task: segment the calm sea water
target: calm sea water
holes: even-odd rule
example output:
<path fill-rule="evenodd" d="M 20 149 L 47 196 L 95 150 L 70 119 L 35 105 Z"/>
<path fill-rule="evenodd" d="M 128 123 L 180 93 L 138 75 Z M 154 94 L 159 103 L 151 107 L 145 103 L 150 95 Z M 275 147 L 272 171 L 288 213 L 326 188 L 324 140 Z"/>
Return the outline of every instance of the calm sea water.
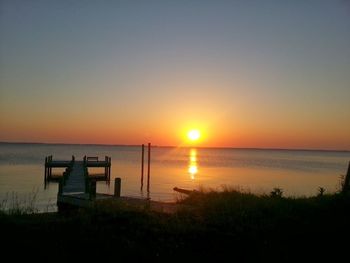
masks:
<path fill-rule="evenodd" d="M 173 201 L 179 195 L 173 191 L 174 186 L 187 189 L 210 188 L 221 190 L 223 186 L 236 187 L 256 193 L 268 193 L 275 187 L 282 188 L 286 196 L 309 196 L 317 194 L 318 187 L 324 187 L 327 192 L 333 192 L 339 189 L 340 176 L 345 174 L 350 157 L 350 152 L 324 151 L 267 150 L 243 149 L 183 148 L 153 147 L 151 157 L 150 197 L 154 200 Z M 73 154 L 77 159 L 82 159 L 84 155 L 93 156 L 98 156 L 102 159 L 106 155 L 112 157 L 111 181 L 116 177 L 122 177 L 122 195 L 137 196 L 148 196 L 146 191 L 140 192 L 141 147 L 133 146 L 65 145 L 43 144 L 18 144 L 0 143 L 0 198 L 3 207 L 5 203 L 17 202 L 28 203 L 35 195 L 35 207 L 42 211 L 51 211 L 56 209 L 55 205 L 58 191 L 58 184 L 50 183 L 48 189 L 44 190 L 44 157 L 52 154 L 54 159 L 70 159 Z M 103 182 L 98 182 L 97 191 L 104 193 L 114 193 L 113 182 L 109 187 Z M 145 153 L 145 180 L 147 172 L 147 157 Z M 64 170 L 56 169 L 54 173 L 62 173 Z M 97 167 L 91 173 L 99 172 Z"/>

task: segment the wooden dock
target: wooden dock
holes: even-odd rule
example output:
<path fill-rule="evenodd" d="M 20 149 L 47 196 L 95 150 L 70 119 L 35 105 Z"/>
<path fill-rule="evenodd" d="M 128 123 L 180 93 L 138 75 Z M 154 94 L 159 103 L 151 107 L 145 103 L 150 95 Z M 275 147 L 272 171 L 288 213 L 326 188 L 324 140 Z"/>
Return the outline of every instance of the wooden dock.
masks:
<path fill-rule="evenodd" d="M 76 161 L 74 155 L 70 161 L 62 160 L 53 160 L 52 156 L 45 157 L 45 173 L 44 178 L 46 187 L 47 183 L 54 181 L 59 183 L 59 189 L 57 199 L 57 204 L 59 208 L 66 205 L 81 206 L 85 206 L 93 200 L 106 198 L 106 196 L 96 196 L 96 181 L 106 181 L 106 183 L 110 183 L 111 163 L 111 158 L 107 156 L 102 160 L 99 160 L 98 157 L 90 157 L 84 156 L 83 161 Z M 88 168 L 91 167 L 100 167 L 104 168 L 104 173 L 96 175 L 89 175 Z M 62 175 L 55 175 L 51 172 L 55 168 L 66 168 Z"/>
<path fill-rule="evenodd" d="M 96 193 L 96 181 L 106 181 L 109 185 L 110 181 L 111 167 L 111 158 L 107 156 L 102 160 L 95 156 L 84 156 L 81 161 L 77 161 L 73 155 L 71 160 L 53 160 L 52 155 L 45 158 L 45 173 L 44 177 L 45 183 L 45 187 L 50 182 L 59 182 L 59 187 L 57 201 L 58 210 L 63 211 L 68 208 L 81 207 L 85 208 L 94 206 L 99 202 L 105 200 L 112 200 L 126 203 L 127 205 L 138 206 L 147 206 L 156 211 L 167 212 L 174 212 L 178 206 L 173 203 L 166 203 L 154 201 L 151 201 L 149 197 L 149 172 L 150 168 L 148 167 L 148 173 L 147 188 L 148 198 L 142 198 L 121 196 L 121 178 L 115 178 L 114 185 L 114 195 Z M 89 174 L 88 167 L 100 167 L 104 168 L 104 173 L 98 174 Z M 56 168 L 65 168 L 65 171 L 60 175 L 51 171 Z M 150 162 L 150 156 L 148 159 L 148 166 Z"/>

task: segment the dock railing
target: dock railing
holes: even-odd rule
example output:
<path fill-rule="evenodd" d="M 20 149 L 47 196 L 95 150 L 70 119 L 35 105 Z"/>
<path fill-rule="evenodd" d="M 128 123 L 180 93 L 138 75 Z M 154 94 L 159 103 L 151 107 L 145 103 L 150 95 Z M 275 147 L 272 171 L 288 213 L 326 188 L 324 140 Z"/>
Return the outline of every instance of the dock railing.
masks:
<path fill-rule="evenodd" d="M 84 156 L 83 160 L 84 162 L 84 166 L 89 167 L 104 167 L 104 177 L 99 179 L 105 180 L 108 185 L 109 185 L 110 181 L 111 169 L 111 157 L 105 156 L 104 160 L 98 160 L 100 159 L 96 156 Z"/>
<path fill-rule="evenodd" d="M 72 155 L 72 159 L 69 161 L 65 161 L 55 160 L 54 162 L 52 155 L 45 157 L 45 167 L 44 180 L 45 190 L 47 186 L 51 181 L 61 182 L 61 178 L 62 179 L 64 184 L 67 179 L 71 171 L 75 161 L 75 157 L 76 156 Z M 52 168 L 66 168 L 62 175 L 62 178 L 61 177 L 53 176 L 52 172 Z"/>

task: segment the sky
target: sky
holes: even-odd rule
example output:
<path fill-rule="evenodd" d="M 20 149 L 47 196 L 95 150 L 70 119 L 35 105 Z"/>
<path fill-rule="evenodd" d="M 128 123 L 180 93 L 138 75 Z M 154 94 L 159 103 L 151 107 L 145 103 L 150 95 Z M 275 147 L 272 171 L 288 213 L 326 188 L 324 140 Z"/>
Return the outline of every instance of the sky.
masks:
<path fill-rule="evenodd" d="M 186 0 L 172 1 L 88 1 L 32 1 L 0 0 L 0 141 L 23 142 L 115 144 L 140 144 L 150 142 L 156 145 L 187 146 L 186 133 L 189 129 L 200 129 L 201 137 L 196 144 L 205 147 L 227 147 L 331 149 L 350 150 L 350 1 L 343 0 L 285 1 L 224 1 Z"/>

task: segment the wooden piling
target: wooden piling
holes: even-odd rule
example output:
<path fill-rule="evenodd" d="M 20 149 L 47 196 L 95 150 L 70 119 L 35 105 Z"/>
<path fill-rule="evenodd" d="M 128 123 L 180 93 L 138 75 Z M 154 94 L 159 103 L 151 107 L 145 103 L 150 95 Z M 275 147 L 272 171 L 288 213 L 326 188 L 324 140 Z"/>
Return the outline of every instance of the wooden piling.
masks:
<path fill-rule="evenodd" d="M 46 178 L 49 179 L 49 157 L 50 159 L 49 155 L 47 158 L 46 156 L 46 166 L 47 164 L 46 169 Z"/>
<path fill-rule="evenodd" d="M 44 175 L 45 181 L 46 183 L 47 177 L 47 157 L 45 157 L 45 171 Z"/>
<path fill-rule="evenodd" d="M 114 196 L 116 197 L 120 197 L 121 191 L 121 178 L 115 178 L 114 191 Z"/>
<path fill-rule="evenodd" d="M 150 190 L 150 166 L 151 150 L 151 143 L 148 143 L 148 165 L 147 180 L 147 192 L 151 191 Z"/>
<path fill-rule="evenodd" d="M 53 155 L 49 156 L 48 165 L 49 163 L 48 172 L 48 178 L 51 179 L 52 177 L 52 168 L 50 164 L 52 163 L 52 156 Z"/>
<path fill-rule="evenodd" d="M 142 144 L 142 151 L 141 166 L 141 192 L 143 189 L 143 185 L 144 169 L 144 144 Z"/>
<path fill-rule="evenodd" d="M 45 164 L 44 179 L 44 189 L 46 189 L 47 183 L 47 157 L 45 157 Z"/>
<path fill-rule="evenodd" d="M 112 161 L 112 157 L 107 158 L 109 159 L 108 163 L 109 161 L 108 168 L 108 184 L 111 180 L 111 171 Z"/>

